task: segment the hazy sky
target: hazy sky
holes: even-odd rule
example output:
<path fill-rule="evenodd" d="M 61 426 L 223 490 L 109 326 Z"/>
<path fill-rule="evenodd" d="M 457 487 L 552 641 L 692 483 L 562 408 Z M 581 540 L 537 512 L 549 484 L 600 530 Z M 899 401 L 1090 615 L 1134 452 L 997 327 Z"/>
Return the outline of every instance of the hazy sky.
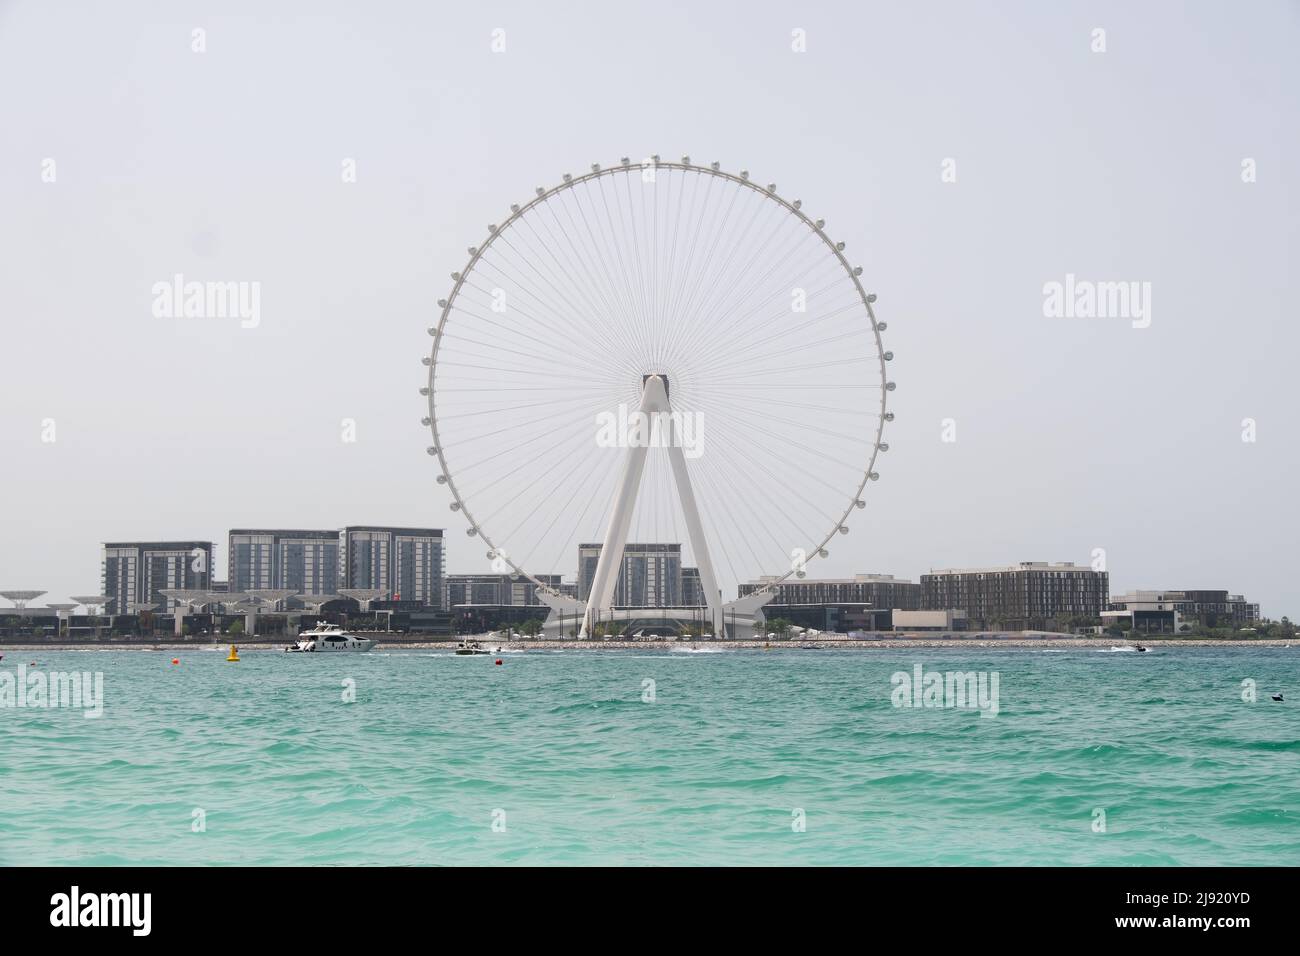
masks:
<path fill-rule="evenodd" d="M 211 537 L 222 578 L 229 527 L 329 527 L 370 522 L 447 527 L 451 570 L 487 570 L 434 477 L 419 391 L 435 308 L 472 243 L 536 186 L 623 156 L 688 154 L 786 185 L 855 249 L 889 328 L 897 415 L 868 512 L 821 573 L 888 572 L 912 578 L 930 568 L 1107 557 L 1113 587 L 1224 588 L 1245 593 L 1271 616 L 1297 615 L 1297 253 L 1300 249 L 1300 7 L 1293 3 L 662 3 L 658 4 L 56 3 L 0 1 L 0 399 L 0 588 L 46 588 L 52 601 L 98 589 L 101 541 Z M 260 320 L 156 318 L 151 288 L 173 276 L 261 283 Z M 1047 318 L 1042 287 L 1067 276 L 1151 284 L 1149 328 L 1121 318 Z M 793 30 L 806 30 L 806 53 L 792 50 Z M 342 420 L 355 420 L 356 442 L 342 441 Z M 355 159 L 356 182 L 343 183 L 343 160 Z M 943 419 L 955 419 L 956 442 L 943 442 Z M 493 30 L 504 30 L 505 52 L 492 52 Z"/>

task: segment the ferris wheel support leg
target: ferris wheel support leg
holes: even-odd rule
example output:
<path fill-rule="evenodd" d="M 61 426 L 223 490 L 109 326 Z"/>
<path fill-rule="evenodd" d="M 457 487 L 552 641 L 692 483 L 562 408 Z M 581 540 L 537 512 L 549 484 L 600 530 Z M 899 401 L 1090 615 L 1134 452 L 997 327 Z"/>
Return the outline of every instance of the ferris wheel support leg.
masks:
<path fill-rule="evenodd" d="M 608 616 L 623 556 L 647 452 L 645 445 L 628 448 L 622 479 L 607 528 L 586 608 L 580 638 L 589 637 L 595 616 L 602 614 Z M 642 410 L 646 405 L 646 399 L 643 395 Z"/>
<path fill-rule="evenodd" d="M 720 604 L 720 593 L 688 472 L 683 449 L 674 441 L 668 449 L 668 453 L 687 528 L 690 544 L 697 563 L 701 585 L 712 624 L 714 637 L 725 637 L 725 627 Z"/>

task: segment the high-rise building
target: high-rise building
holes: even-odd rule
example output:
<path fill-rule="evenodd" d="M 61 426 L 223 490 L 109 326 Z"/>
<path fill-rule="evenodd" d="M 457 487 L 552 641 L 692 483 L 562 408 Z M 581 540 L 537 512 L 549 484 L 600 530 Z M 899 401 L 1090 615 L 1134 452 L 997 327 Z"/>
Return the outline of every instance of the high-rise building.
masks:
<path fill-rule="evenodd" d="M 1011 566 L 977 569 L 953 569 L 934 571 L 921 576 L 922 608 L 928 610 L 960 609 L 965 611 L 974 626 L 980 628 L 1041 629 L 1053 622 L 1066 622 L 1072 618 L 1099 619 L 1109 600 L 1108 573 L 1070 563 L 1022 562 Z"/>
<path fill-rule="evenodd" d="M 706 605 L 704 594 L 698 567 L 682 567 L 681 572 L 681 582 L 680 605 L 687 607 L 698 607 Z"/>
<path fill-rule="evenodd" d="M 654 543 L 627 543 L 625 548 L 612 602 L 615 607 L 652 607 L 681 606 L 681 543 L 662 544 Z M 602 550 L 602 544 L 580 544 L 578 558 L 578 598 L 584 601 L 589 600 L 597 564 Z"/>
<path fill-rule="evenodd" d="M 776 594 L 771 603 L 779 605 L 864 604 L 876 609 L 918 610 L 921 605 L 921 585 L 888 574 L 857 574 L 851 579 L 817 579 L 790 577 L 776 587 Z M 775 581 L 776 577 L 764 576 L 753 582 L 743 583 L 739 586 L 739 596 L 743 597 Z"/>
<path fill-rule="evenodd" d="M 518 574 L 489 574 L 450 574 L 446 576 L 445 597 L 444 606 L 449 609 L 463 605 L 486 605 L 537 606 L 542 604 L 535 594 L 537 586 L 529 577 Z M 536 576 L 542 583 L 559 591 L 562 577 L 557 574 Z"/>
<path fill-rule="evenodd" d="M 130 604 L 151 605 L 161 612 L 172 612 L 177 603 L 160 592 L 164 589 L 208 590 L 211 586 L 213 543 L 209 541 L 165 541 L 161 542 L 108 542 L 103 545 L 101 593 L 110 599 L 105 609 L 108 614 L 130 614 Z"/>
<path fill-rule="evenodd" d="M 340 534 L 341 587 L 381 590 L 387 599 L 419 602 L 427 606 L 441 607 L 444 598 L 445 550 L 442 530 L 375 526 L 348 526 Z"/>
<path fill-rule="evenodd" d="M 337 530 L 282 530 L 237 529 L 229 531 L 228 563 L 228 580 L 231 590 L 238 592 L 253 589 L 285 589 L 304 594 L 334 594 L 339 586 L 339 558 L 340 538 Z"/>

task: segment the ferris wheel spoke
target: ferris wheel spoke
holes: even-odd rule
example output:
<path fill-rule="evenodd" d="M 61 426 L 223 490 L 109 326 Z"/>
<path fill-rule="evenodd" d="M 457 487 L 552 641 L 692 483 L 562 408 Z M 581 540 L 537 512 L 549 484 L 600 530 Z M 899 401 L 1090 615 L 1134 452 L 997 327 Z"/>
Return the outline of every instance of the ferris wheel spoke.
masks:
<path fill-rule="evenodd" d="M 565 551 L 572 546 L 584 526 L 583 522 L 593 503 L 600 499 L 609 500 L 609 494 L 601 495 L 600 491 L 612 486 L 612 477 L 618 462 L 617 456 L 610 455 L 602 471 L 597 467 L 587 469 L 585 476 L 581 481 L 574 483 L 572 493 L 555 511 L 551 520 L 540 533 L 532 537 L 536 543 L 522 558 L 523 563 L 528 564 L 536 550 L 552 539 L 556 527 L 579 501 L 585 501 L 585 505 L 573 521 L 568 537 L 562 541 L 555 557 L 547 567 L 554 568 L 560 566 Z"/>
<path fill-rule="evenodd" d="M 460 466 L 461 474 L 469 472 L 490 461 L 495 461 L 506 455 L 516 454 L 523 449 L 540 441 L 552 441 L 585 432 L 590 433 L 595 431 L 591 423 L 594 419 L 583 416 L 570 424 L 566 429 L 538 429 L 529 437 L 499 450 L 494 454 L 470 463 Z"/>
<path fill-rule="evenodd" d="M 793 311 L 792 298 L 793 290 L 787 277 L 786 281 L 775 284 L 775 288 L 755 286 L 754 292 L 761 288 L 767 294 L 756 301 L 746 305 L 749 296 L 742 297 L 733 307 L 719 315 L 720 330 L 713 335 L 712 354 L 716 354 L 724 343 L 730 342 L 733 334 L 740 334 L 742 329 L 745 338 L 751 340 L 761 338 L 767 330 L 773 327 L 786 327 L 799 324 L 800 320 L 794 317 L 804 314 Z M 816 272 L 805 274 L 806 270 L 802 268 L 791 274 L 803 277 L 796 280 L 807 284 L 819 277 Z M 810 292 L 814 301 L 835 285 L 833 281 Z M 779 309 L 774 304 L 779 300 L 785 300 L 785 304 Z M 824 264 L 820 271 L 827 271 Z M 766 312 L 766 318 L 758 318 Z M 723 325 L 722 319 L 730 320 Z"/>
<path fill-rule="evenodd" d="M 506 278 L 495 263 L 484 259 L 485 266 L 492 269 L 502 276 L 503 280 L 521 290 L 527 297 L 541 306 L 543 311 L 550 317 L 552 325 L 563 323 L 562 315 L 571 314 L 562 309 L 558 309 L 544 297 L 540 295 L 528 284 L 516 277 L 512 280 Z M 583 334 L 591 336 L 589 341 L 603 348 L 606 358 L 613 364 L 625 364 L 630 369 L 635 367 L 628 357 L 619 352 L 618 347 L 605 336 L 591 329 L 584 321 Z M 573 316 L 576 320 L 581 320 L 581 316 Z"/>
<path fill-rule="evenodd" d="M 810 274 L 805 274 L 810 266 L 801 265 L 798 269 L 789 272 L 781 271 L 785 280 L 769 285 L 755 285 L 750 294 L 743 297 L 731 308 L 718 317 L 720 328 L 711 337 L 713 341 L 712 347 L 706 350 L 709 355 L 716 355 L 727 344 L 734 344 L 731 337 L 743 330 L 745 337 L 749 339 L 759 338 L 775 324 L 789 323 L 792 316 L 800 314 L 794 312 L 790 300 L 793 292 L 788 275 L 803 276 L 798 280 L 807 283 L 821 272 L 828 272 L 827 264 L 822 263 L 819 269 Z M 756 302 L 739 311 L 753 293 L 761 289 L 766 294 Z M 775 309 L 775 303 L 783 298 L 787 302 L 781 309 Z M 815 296 L 825 291 L 830 286 L 826 286 L 812 292 Z M 758 319 L 760 313 L 767 312 L 769 308 L 773 309 L 766 318 Z M 812 263 L 805 255 L 805 262 Z M 702 336 L 696 335 L 697 343 Z"/>
<path fill-rule="evenodd" d="M 617 188 L 611 190 L 614 194 L 614 206 L 619 219 L 620 232 L 631 239 L 632 248 L 628 250 L 638 299 L 637 313 L 646 324 L 648 333 L 653 332 L 649 327 L 648 297 L 642 267 L 642 260 L 631 191 L 631 177 L 626 175 L 623 179 L 624 191 L 627 199 L 628 211 L 625 218 L 622 199 Z M 650 347 L 650 339 L 647 335 L 646 348 Z"/>
<path fill-rule="evenodd" d="M 808 506 L 815 512 L 820 509 L 808 499 L 801 488 L 791 483 L 782 476 L 772 471 L 770 467 L 751 453 L 736 445 L 734 441 L 720 436 L 714 436 L 713 442 L 716 446 L 720 440 L 724 447 L 729 448 L 733 454 L 742 459 L 750 466 L 757 468 L 770 477 L 796 500 Z M 800 477 L 810 477 L 805 473 L 801 473 Z"/>
<path fill-rule="evenodd" d="M 624 332 L 635 329 L 635 301 L 627 281 L 627 274 L 621 263 L 621 249 L 618 245 L 603 192 L 601 208 L 597 208 L 589 185 L 584 183 L 583 192 L 574 191 L 572 206 L 578 211 L 589 238 L 597 250 L 597 258 L 612 300 L 619 301 Z M 610 227 L 610 232 L 606 235 L 601 226 L 601 211 Z M 611 262 L 607 250 L 613 248 L 617 261 Z M 583 201 L 584 197 L 591 206 L 590 219 Z"/>
<path fill-rule="evenodd" d="M 683 333 L 694 333 L 695 342 L 707 335 L 717 341 L 723 339 L 710 326 L 716 327 L 726 316 L 741 306 L 752 296 L 761 291 L 761 283 L 749 283 L 748 276 L 755 266 L 770 251 L 765 248 L 755 255 L 747 255 L 740 271 L 735 276 L 725 276 L 721 273 L 716 277 L 707 295 L 695 310 L 695 322 L 681 321 L 679 328 Z M 714 295 L 732 292 L 733 301 L 730 307 L 724 309 L 723 302 L 714 302 Z M 674 347 L 683 341 L 681 333 L 673 341 Z M 694 347 L 689 342 L 681 345 L 685 351 Z M 791 242 L 791 251 L 798 243 L 798 236 Z M 741 246 L 738 242 L 732 250 L 733 256 Z M 779 215 L 769 210 L 769 218 Z M 772 297 L 782 293 L 779 289 Z"/>
<path fill-rule="evenodd" d="M 556 216 L 552 204 L 548 202 L 544 206 L 556 223 L 564 237 L 567 254 L 584 270 L 587 286 L 584 290 L 584 296 L 593 316 L 609 316 L 614 312 L 600 284 L 591 273 L 582 255 L 579 254 L 579 246 L 567 232 Z M 562 247 L 544 217 L 538 217 L 538 222 L 547 232 L 551 240 L 549 246 L 529 223 L 529 227 L 541 246 L 549 251 Z M 552 251 L 552 259 L 556 258 Z"/>
<path fill-rule="evenodd" d="M 541 349 L 528 352 L 508 348 L 497 343 L 484 342 L 464 335 L 444 331 L 443 337 L 490 350 L 535 361 L 540 355 L 547 356 L 561 363 L 576 365 L 584 370 L 584 376 L 612 383 L 618 378 L 610 372 L 609 368 L 591 364 L 582 358 L 556 350 L 551 346 L 543 344 Z M 487 322 L 507 332 L 513 331 L 506 327 Z"/>
<path fill-rule="evenodd" d="M 714 411 L 708 412 L 713 420 L 722 419 L 724 424 L 729 420 L 735 421 L 737 428 L 756 429 L 753 439 L 756 446 L 771 454 L 775 460 L 779 460 L 783 453 L 792 448 L 809 453 L 817 459 L 841 466 L 849 474 L 861 475 L 864 471 L 862 464 L 854 464 L 835 457 L 823 449 L 815 448 L 795 437 L 804 433 L 803 424 L 769 414 L 756 412 L 743 418 L 716 412 L 718 405 L 712 405 Z M 796 429 L 796 435 L 783 433 L 778 436 L 772 435 L 772 441 L 765 440 L 767 434 L 757 430 L 755 420 L 765 423 L 790 424 Z M 811 472 L 811 478 L 825 486 L 828 490 L 838 492 L 844 489 L 840 486 L 834 486 L 822 479 L 817 472 Z"/>
<path fill-rule="evenodd" d="M 585 458 L 575 458 L 574 464 L 555 481 L 551 483 L 556 491 L 568 487 L 570 479 L 581 469 L 586 473 L 595 471 L 589 465 L 598 457 L 595 453 L 591 453 Z M 509 541 L 519 534 L 522 528 L 532 521 L 540 513 L 529 510 L 503 540 Z M 517 495 L 505 501 L 497 513 L 489 514 L 489 520 L 494 519 L 499 516 L 499 512 L 507 506 L 514 503 L 524 492 L 522 488 Z"/>
<path fill-rule="evenodd" d="M 771 540 L 778 553 L 784 553 L 784 547 L 776 536 L 774 522 L 761 521 L 756 524 Z M 734 472 L 735 468 L 721 468 L 711 472 L 711 481 L 715 478 L 719 478 L 724 484 L 728 481 L 726 476 Z M 757 555 L 752 553 L 756 566 L 762 566 L 763 562 L 759 561 Z M 745 529 L 746 540 L 749 540 L 750 530 Z M 789 520 L 788 516 L 783 513 L 781 517 L 785 520 Z M 707 466 L 700 470 L 709 470 Z"/>
<path fill-rule="evenodd" d="M 616 188 L 614 191 L 614 204 L 619 216 L 620 227 L 616 228 L 614 224 L 614 216 L 610 209 L 609 198 L 606 194 L 603 180 L 598 180 L 601 203 L 611 239 L 611 246 L 614 250 L 617 258 L 618 271 L 622 275 L 625 289 L 632 305 L 631 314 L 633 321 L 628 330 L 634 343 L 631 348 L 635 355 L 644 356 L 647 352 L 649 341 L 649 333 L 644 324 L 644 317 L 641 311 L 639 290 L 635 283 L 636 277 L 634 270 L 627 265 L 631 258 L 630 250 L 625 260 L 624 251 L 627 231 L 623 223 L 622 209 Z"/>
<path fill-rule="evenodd" d="M 776 375 L 799 371 L 807 371 L 828 368 L 839 368 L 872 363 L 875 359 L 865 357 L 861 358 L 852 358 L 820 363 L 813 363 L 801 365 L 779 365 L 768 368 L 756 368 L 752 366 L 748 367 L 745 373 L 738 374 L 756 373 L 761 375 L 767 373 Z M 730 376 L 718 376 L 714 379 L 720 383 L 728 380 Z"/>
<path fill-rule="evenodd" d="M 705 284 L 703 273 L 692 296 L 683 307 L 683 315 L 707 316 L 709 312 L 708 306 L 719 288 L 724 287 L 723 280 L 728 279 L 728 285 L 734 290 L 738 284 L 729 274 L 731 264 L 740 249 L 744 248 L 745 239 L 763 207 L 755 205 L 745 226 L 728 242 L 729 250 L 725 258 L 714 271 L 711 279 Z M 726 223 L 724 222 L 711 249 L 709 259 L 706 263 L 706 269 L 711 262 L 718 243 L 723 237 Z M 733 197 L 732 207 L 728 208 L 728 220 L 738 194 Z"/>
<path fill-rule="evenodd" d="M 706 337 L 713 342 L 716 349 L 731 341 L 731 337 L 744 323 L 776 301 L 791 296 L 790 276 L 798 276 L 817 262 L 817 250 L 813 247 L 805 247 L 798 253 L 802 256 L 799 267 L 791 268 L 789 264 L 799 245 L 797 240 L 758 282 L 747 283 L 747 290 L 740 295 L 732 305 L 713 318 L 712 323 L 697 323 L 690 328 L 683 348 L 689 352 L 700 348 Z M 745 333 L 751 335 L 756 334 L 756 330 L 746 326 Z M 750 302 L 757 294 L 757 303 Z M 781 312 L 783 316 L 789 314 L 788 310 Z M 821 268 L 827 268 L 823 262 Z"/>
<path fill-rule="evenodd" d="M 857 331 L 846 331 L 835 335 L 811 341 L 804 341 L 798 345 L 791 345 L 779 350 L 755 355 L 747 355 L 748 350 L 762 344 L 771 345 L 784 336 L 779 336 L 743 347 L 736 352 L 732 361 L 715 366 L 718 372 L 741 366 L 751 367 L 756 363 L 774 359 L 786 359 L 792 355 L 812 349 L 817 349 L 830 343 L 861 337 Z M 801 330 L 806 336 L 809 326 L 817 323 L 811 322 L 802 327 Z M 870 361 L 878 360 L 878 355 L 868 355 L 863 358 Z"/>
<path fill-rule="evenodd" d="M 530 267 L 543 284 L 547 285 L 563 304 L 563 309 L 551 304 L 548 310 L 559 316 L 568 316 L 581 323 L 586 333 L 594 341 L 602 343 L 608 356 L 626 356 L 620 345 L 610 334 L 607 327 L 603 327 L 599 320 L 586 314 L 571 301 L 562 290 L 556 288 L 552 277 L 542 272 L 531 259 L 525 259 L 525 264 Z M 508 247 L 517 256 L 523 257 L 523 253 L 503 237 Z"/>
<path fill-rule="evenodd" d="M 680 305 L 681 297 L 691 276 L 691 267 L 702 230 L 705 212 L 711 198 L 714 177 L 709 176 L 704 188 L 704 196 L 700 197 L 699 179 L 701 174 L 697 174 L 694 188 L 692 192 L 692 210 L 693 224 L 688 225 L 687 233 L 690 244 L 682 260 L 683 264 L 680 277 L 674 282 L 670 280 L 670 287 L 668 299 L 669 305 L 668 314 L 675 323 L 680 316 Z"/>
<path fill-rule="evenodd" d="M 620 344 L 610 336 L 607 328 L 602 328 L 599 322 L 587 316 L 573 304 L 563 292 L 555 289 L 551 278 L 545 274 L 529 259 L 524 259 L 524 263 L 529 266 L 542 282 L 552 287 L 566 308 L 561 309 L 551 304 L 547 310 L 557 315 L 567 315 L 576 320 L 581 322 L 586 332 L 593 340 L 603 344 L 609 357 L 624 356 L 623 361 L 628 361 L 625 351 L 620 348 Z M 522 253 L 503 236 L 502 240 L 515 255 L 522 257 Z M 546 301 L 539 298 L 536 293 L 531 293 L 541 301 Z"/>
<path fill-rule="evenodd" d="M 711 240 L 695 279 L 686 298 L 680 307 L 680 315 L 690 315 L 694 304 L 710 270 L 720 242 L 725 234 L 737 201 L 740 197 L 740 191 L 734 191 L 720 220 L 715 225 L 711 233 Z"/>
<path fill-rule="evenodd" d="M 574 202 L 561 202 L 556 204 L 563 210 L 573 231 L 572 236 L 560 220 L 551 204 L 546 205 L 547 210 L 574 249 L 581 248 L 583 252 L 582 258 L 590 263 L 595 263 L 602 276 L 598 277 L 588 268 L 593 285 L 600 290 L 600 297 L 604 303 L 605 315 L 609 318 L 619 317 L 625 325 L 629 316 L 627 303 L 620 299 L 617 288 L 609 274 L 608 265 L 598 251 L 593 255 L 587 246 L 593 239 L 591 228 L 586 219 L 585 213 L 575 195 Z M 583 220 L 585 231 L 585 241 L 580 243 L 572 237 L 584 235 L 573 218 L 571 206 L 576 207 Z"/>

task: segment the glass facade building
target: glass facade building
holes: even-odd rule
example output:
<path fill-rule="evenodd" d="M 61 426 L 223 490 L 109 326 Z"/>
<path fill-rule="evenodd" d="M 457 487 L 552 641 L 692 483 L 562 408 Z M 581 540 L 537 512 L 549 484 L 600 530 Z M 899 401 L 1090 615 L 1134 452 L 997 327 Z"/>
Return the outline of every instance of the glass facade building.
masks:
<path fill-rule="evenodd" d="M 536 584 L 526 576 L 515 574 L 490 574 L 452 574 L 446 576 L 446 588 L 445 607 L 449 609 L 463 605 L 528 606 L 539 606 L 543 603 L 535 596 Z M 561 575 L 537 575 L 538 580 L 559 591 L 561 584 Z"/>
<path fill-rule="evenodd" d="M 211 586 L 213 543 L 209 541 L 169 541 L 165 542 L 110 542 L 103 545 L 101 572 L 101 593 L 109 597 L 106 614 L 131 614 L 130 604 L 148 604 L 163 613 L 173 612 L 177 603 L 161 594 L 162 589 L 208 590 Z"/>
<path fill-rule="evenodd" d="M 237 529 L 229 532 L 228 563 L 228 581 L 231 589 L 236 592 L 252 589 L 285 589 L 304 594 L 322 595 L 336 593 L 339 587 L 339 570 L 340 535 L 337 530 L 283 530 Z"/>
<path fill-rule="evenodd" d="M 625 547 L 612 604 L 619 607 L 661 607 L 682 606 L 681 543 L 628 543 Z M 580 544 L 578 559 L 578 599 L 585 601 L 589 600 L 597 564 L 602 550 L 602 544 Z"/>
<path fill-rule="evenodd" d="M 419 602 L 425 606 L 442 608 L 444 599 L 445 549 L 442 530 L 375 526 L 348 526 L 339 534 L 342 587 L 383 591 L 386 599 Z"/>

